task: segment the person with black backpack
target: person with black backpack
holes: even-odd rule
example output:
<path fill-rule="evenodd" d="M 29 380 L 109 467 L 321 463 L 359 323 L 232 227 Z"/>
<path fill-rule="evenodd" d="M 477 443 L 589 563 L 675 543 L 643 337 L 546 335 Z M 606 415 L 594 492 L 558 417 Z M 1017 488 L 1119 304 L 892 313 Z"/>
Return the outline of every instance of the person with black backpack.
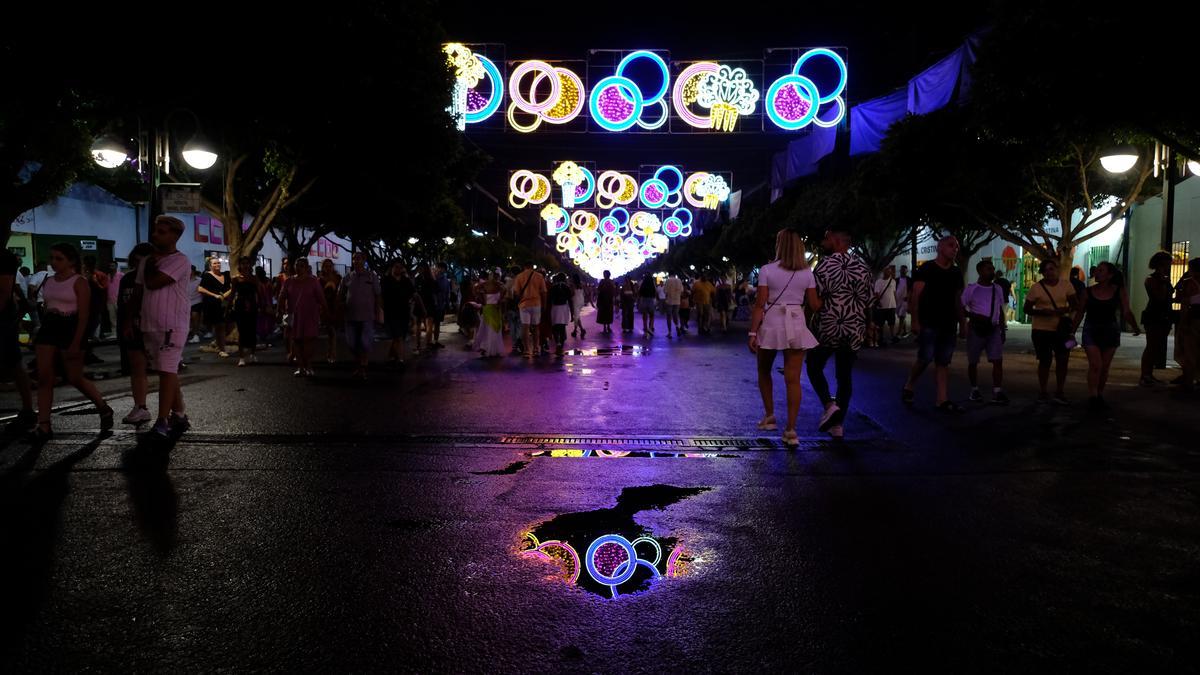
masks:
<path fill-rule="evenodd" d="M 1005 405 L 1010 401 L 1002 388 L 1003 374 L 1003 346 L 1006 340 L 1006 323 L 1004 319 L 1004 290 L 995 280 L 995 269 L 992 261 L 984 259 L 977 263 L 978 281 L 967 286 L 962 295 L 962 302 L 966 313 L 968 377 L 971 385 L 969 400 L 973 402 L 982 402 L 984 398 L 978 386 L 978 366 L 982 353 L 986 352 L 988 360 L 993 366 L 992 404 Z"/>

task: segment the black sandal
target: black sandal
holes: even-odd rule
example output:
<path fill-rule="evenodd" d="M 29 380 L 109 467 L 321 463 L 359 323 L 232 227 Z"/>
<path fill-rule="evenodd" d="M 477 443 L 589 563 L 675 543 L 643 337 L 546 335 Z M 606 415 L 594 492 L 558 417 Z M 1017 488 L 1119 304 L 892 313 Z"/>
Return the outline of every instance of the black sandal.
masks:
<path fill-rule="evenodd" d="M 915 399 L 915 393 L 912 389 L 902 388 L 902 402 L 907 405 L 912 405 Z"/>
<path fill-rule="evenodd" d="M 52 439 L 54 434 L 49 422 L 39 422 L 32 432 L 30 432 L 30 439 L 33 444 L 40 445 Z"/>
<path fill-rule="evenodd" d="M 936 409 L 949 414 L 961 414 L 966 412 L 964 408 L 951 401 L 947 400 L 938 405 Z"/>

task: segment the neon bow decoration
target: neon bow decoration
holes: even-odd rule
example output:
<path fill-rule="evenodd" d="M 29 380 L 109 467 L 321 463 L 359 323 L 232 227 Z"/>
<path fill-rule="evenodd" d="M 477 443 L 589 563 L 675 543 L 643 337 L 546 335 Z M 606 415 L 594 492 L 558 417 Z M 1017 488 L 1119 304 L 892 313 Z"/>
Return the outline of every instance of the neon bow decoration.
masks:
<path fill-rule="evenodd" d="M 560 164 L 554 171 L 552 175 L 553 180 L 562 188 L 562 203 L 563 207 L 571 208 L 575 206 L 576 189 L 583 184 L 585 178 L 583 170 L 574 162 L 568 161 Z"/>
<path fill-rule="evenodd" d="M 817 48 L 805 52 L 796 62 L 791 73 L 774 81 L 768 89 L 765 98 L 765 108 L 768 118 L 779 127 L 786 130 L 798 130 L 811 123 L 825 128 L 835 126 L 845 117 L 846 105 L 841 96 L 847 84 L 847 70 L 845 62 L 838 54 L 827 48 Z M 819 57 L 831 59 L 839 72 L 838 84 L 828 93 L 822 95 L 815 81 L 802 73 L 806 64 L 811 60 Z M 826 104 L 836 104 L 837 112 L 832 118 L 820 116 Z"/>
<path fill-rule="evenodd" d="M 444 45 L 443 50 L 448 62 L 454 69 L 455 80 L 449 112 L 454 119 L 459 130 L 465 130 L 467 124 L 482 122 L 496 112 L 502 100 L 504 92 L 503 83 L 498 69 L 491 60 L 484 56 L 476 53 L 461 43 L 451 43 Z M 484 79 L 489 80 L 492 91 L 487 99 L 477 90 Z"/>
<path fill-rule="evenodd" d="M 732 68 L 727 65 L 720 65 L 715 72 L 707 69 L 696 86 L 696 101 L 701 107 L 710 109 L 710 128 L 726 132 L 733 131 L 739 116 L 752 114 L 760 95 L 743 68 Z"/>

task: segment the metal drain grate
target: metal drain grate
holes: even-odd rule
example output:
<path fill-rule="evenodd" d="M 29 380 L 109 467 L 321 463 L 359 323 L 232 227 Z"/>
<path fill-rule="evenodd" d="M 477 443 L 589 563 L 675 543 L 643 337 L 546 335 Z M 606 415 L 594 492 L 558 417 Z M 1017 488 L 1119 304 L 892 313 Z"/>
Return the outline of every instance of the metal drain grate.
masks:
<path fill-rule="evenodd" d="M 506 444 L 535 445 L 593 445 L 616 446 L 660 447 L 679 447 L 691 445 L 688 441 L 683 439 L 624 437 L 553 436 L 536 436 L 515 435 L 502 437 L 501 443 Z"/>
<path fill-rule="evenodd" d="M 772 439 L 760 438 L 695 438 L 690 440 L 690 444 L 699 447 L 715 447 L 719 448 L 724 447 L 744 448 L 763 447 L 775 447 L 776 443 Z"/>

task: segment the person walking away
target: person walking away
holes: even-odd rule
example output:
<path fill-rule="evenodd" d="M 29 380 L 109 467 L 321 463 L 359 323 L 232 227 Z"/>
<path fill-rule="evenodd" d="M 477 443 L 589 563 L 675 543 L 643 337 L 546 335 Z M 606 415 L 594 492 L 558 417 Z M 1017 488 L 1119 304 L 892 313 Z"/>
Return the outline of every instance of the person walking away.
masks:
<path fill-rule="evenodd" d="M 912 291 L 909 303 L 912 314 L 912 330 L 918 337 L 918 355 L 902 391 L 902 402 L 910 405 L 915 399 L 914 389 L 916 382 L 931 362 L 935 364 L 936 388 L 936 405 L 939 410 L 949 413 L 961 413 L 965 410 L 948 398 L 949 369 L 963 317 L 962 299 L 963 279 L 961 271 L 954 264 L 959 248 L 959 241 L 954 236 L 945 236 L 937 244 L 937 258 L 922 265 L 914 276 Z"/>
<path fill-rule="evenodd" d="M 432 351 L 436 349 L 434 342 L 434 322 L 436 314 L 436 305 L 437 285 L 430 267 L 422 262 L 418 267 L 414 283 L 421 301 L 421 305 L 424 310 L 422 323 L 418 328 L 417 344 L 421 343 L 421 333 L 425 333 L 425 345 L 428 350 Z"/>
<path fill-rule="evenodd" d="M 873 321 L 876 328 L 877 346 L 886 346 L 890 343 L 895 343 L 899 341 L 896 331 L 895 320 L 896 309 L 895 282 L 895 266 L 889 266 L 885 268 L 882 277 L 874 283 Z M 889 328 L 888 338 L 884 338 L 883 329 L 885 325 Z"/>
<path fill-rule="evenodd" d="M 370 353 L 374 343 L 374 323 L 383 321 L 381 298 L 381 288 L 378 276 L 368 267 L 366 255 L 360 251 L 352 255 L 352 270 L 343 280 L 339 292 L 339 304 L 342 308 L 347 342 L 356 359 L 356 368 L 352 375 L 366 380 Z"/>
<path fill-rule="evenodd" d="M 256 354 L 258 332 L 257 328 L 259 316 L 267 310 L 259 304 L 263 294 L 260 282 L 252 272 L 252 260 L 245 255 L 237 260 L 237 275 L 231 282 L 231 315 L 237 328 L 238 336 L 238 368 L 257 362 Z"/>
<path fill-rule="evenodd" d="M 405 357 L 405 342 L 408 334 L 413 313 L 413 303 L 417 296 L 415 286 L 409 276 L 402 260 L 394 260 L 389 268 L 389 273 L 380 280 L 384 318 L 384 325 L 390 340 L 388 355 L 389 363 L 403 366 Z"/>
<path fill-rule="evenodd" d="M 968 377 L 971 387 L 969 398 L 972 402 L 982 402 L 984 398 L 978 386 L 978 364 L 982 354 L 986 353 L 988 360 L 992 365 L 992 404 L 1005 405 L 1010 401 L 1003 389 L 1003 346 L 1006 341 L 1007 323 L 1004 317 L 1003 289 L 995 281 L 995 269 L 991 260 L 981 260 L 976 266 L 978 281 L 967 286 L 963 293 L 962 302 L 967 318 L 967 345 Z"/>
<path fill-rule="evenodd" d="M 638 289 L 631 277 L 626 277 L 622 285 L 620 303 L 621 301 L 622 327 L 623 333 L 632 333 L 634 329 L 634 318 L 635 306 Z"/>
<path fill-rule="evenodd" d="M 1057 260 L 1047 259 L 1040 262 L 1039 271 L 1043 278 L 1031 287 L 1027 295 L 1024 312 L 1033 318 L 1031 335 L 1038 363 L 1039 402 L 1052 401 L 1060 405 L 1068 405 L 1064 389 L 1068 371 L 1069 354 L 1074 345 L 1073 337 L 1075 326 L 1071 318 L 1079 304 L 1073 285 L 1059 276 L 1059 266 Z M 1051 360 L 1056 365 L 1056 388 L 1053 400 L 1047 392 Z"/>
<path fill-rule="evenodd" d="M 665 312 L 665 290 L 662 284 L 658 283 L 656 286 L 656 311 Z"/>
<path fill-rule="evenodd" d="M 1182 369 L 1182 374 L 1175 383 L 1179 385 L 1181 391 L 1192 392 L 1200 375 L 1200 257 L 1189 260 L 1187 273 L 1177 286 L 1176 299 L 1181 305 L 1180 319 L 1176 327 L 1176 358 Z"/>
<path fill-rule="evenodd" d="M 286 281 L 294 275 L 294 267 L 290 258 L 284 257 L 281 264 L 281 272 L 273 279 L 273 296 L 275 300 L 278 314 L 277 321 L 281 329 L 287 354 L 288 363 L 295 363 L 296 359 L 291 324 L 291 317 L 284 312 L 285 303 L 282 297 L 283 287 Z"/>
<path fill-rule="evenodd" d="M 566 340 L 566 325 L 571 322 L 573 294 L 571 286 L 567 282 L 566 274 L 558 273 L 548 292 L 551 315 L 551 320 L 557 356 L 563 356 Z"/>
<path fill-rule="evenodd" d="M 716 311 L 719 317 L 723 334 L 728 332 L 731 307 L 733 300 L 733 295 L 732 288 L 724 277 L 718 277 L 715 294 Z"/>
<path fill-rule="evenodd" d="M 296 377 L 313 376 L 312 361 L 315 341 L 318 336 L 321 316 L 329 312 L 320 281 L 311 273 L 311 266 L 307 258 L 297 258 L 293 264 L 294 274 L 290 276 L 284 284 L 281 296 L 283 300 L 284 312 L 291 317 L 291 324 L 294 352 L 297 368 L 292 374 Z"/>
<path fill-rule="evenodd" d="M 517 300 L 520 319 L 522 326 L 522 342 L 525 348 L 525 356 L 530 357 L 537 356 L 540 344 L 539 337 L 539 330 L 542 317 L 542 306 L 546 303 L 547 291 L 544 277 L 535 270 L 531 261 L 525 261 L 522 272 L 514 278 L 514 296 Z"/>
<path fill-rule="evenodd" d="M 123 368 L 129 375 L 132 395 L 134 403 L 132 410 L 121 420 L 125 424 L 138 426 L 155 418 L 148 409 L 147 398 L 148 388 L 147 359 L 139 314 L 141 288 L 137 284 L 137 272 L 143 260 L 155 253 L 155 247 L 146 241 L 136 245 L 126 257 L 130 272 L 120 278 L 117 300 L 117 328 Z"/>
<path fill-rule="evenodd" d="M 1104 261 L 1097 264 L 1094 276 L 1096 283 L 1085 289 L 1076 310 L 1074 320 L 1075 325 L 1082 323 L 1082 341 L 1088 360 L 1088 371 L 1089 407 L 1094 410 L 1102 410 L 1108 407 L 1103 396 L 1112 360 L 1119 345 L 1121 329 L 1118 320 L 1118 315 L 1131 324 L 1135 337 L 1141 332 L 1131 310 L 1122 275 L 1111 262 Z"/>
<path fill-rule="evenodd" d="M 481 320 L 480 327 L 475 340 L 474 347 L 480 353 L 481 357 L 497 357 L 502 355 L 504 350 L 503 331 L 503 316 L 501 308 L 501 304 L 504 294 L 504 287 L 500 280 L 501 276 L 501 268 L 495 268 L 482 286 L 483 307 L 481 313 Z"/>
<path fill-rule="evenodd" d="M 702 334 L 711 334 L 712 303 L 715 292 L 715 288 L 705 274 L 701 274 L 698 281 L 692 286 L 692 304 L 698 309 L 698 331 Z"/>
<path fill-rule="evenodd" d="M 440 341 L 441 325 L 444 321 L 450 300 L 451 286 L 446 274 L 446 267 L 444 263 L 437 263 L 433 268 L 433 285 L 432 292 L 433 305 L 430 311 L 429 317 L 432 328 L 431 339 L 431 347 L 438 349 L 445 347 Z"/>
<path fill-rule="evenodd" d="M 672 337 L 672 327 L 678 335 L 682 333 L 682 328 L 680 324 L 680 307 L 683 285 L 676 272 L 672 270 L 663 285 L 667 324 L 667 338 Z"/>
<path fill-rule="evenodd" d="M 687 334 L 689 321 L 691 316 L 692 292 L 690 282 L 685 279 L 681 279 L 682 289 L 680 296 L 679 315 L 680 321 L 678 331 L 679 335 Z"/>
<path fill-rule="evenodd" d="M 226 349 L 226 327 L 225 304 L 231 293 L 231 287 L 228 273 L 221 271 L 221 260 L 215 257 L 209 259 L 206 272 L 202 275 L 199 290 L 201 297 L 203 323 L 215 336 L 218 354 L 222 358 L 227 358 L 229 355 Z"/>
<path fill-rule="evenodd" d="M 863 347 L 867 326 L 867 311 L 873 296 L 872 272 L 864 260 L 851 251 L 852 239 L 849 233 L 839 228 L 825 232 L 821 245 L 825 253 L 813 273 L 821 303 L 814 322 L 820 344 L 807 354 L 807 372 L 809 380 L 824 409 L 817 428 L 835 438 L 844 437 L 844 422 L 848 412 L 852 394 L 853 368 L 859 350 Z M 831 357 L 835 361 L 836 395 L 831 394 L 824 368 Z"/>
<path fill-rule="evenodd" d="M 573 297 L 572 298 L 572 318 L 573 324 L 572 337 L 576 337 L 577 333 L 580 340 L 586 338 L 586 331 L 583 326 L 581 318 L 582 310 L 586 303 L 586 295 L 583 282 L 579 274 L 574 274 L 572 280 Z"/>
<path fill-rule="evenodd" d="M 150 236 L 156 252 L 142 260 L 137 274 L 140 302 L 137 310 L 147 357 L 147 368 L 159 373 L 159 402 L 157 419 L 150 433 L 161 441 L 190 429 L 178 375 L 188 328 L 189 308 L 188 284 L 191 266 L 186 256 L 177 249 L 177 244 L 185 229 L 183 222 L 176 218 L 160 214 L 154 221 Z"/>
<path fill-rule="evenodd" d="M 1159 251 L 1152 256 L 1148 264 L 1152 272 L 1143 282 L 1148 298 L 1147 306 L 1142 313 L 1142 326 L 1146 333 L 1146 344 L 1141 359 L 1141 372 L 1140 385 L 1145 386 L 1153 386 L 1160 383 L 1153 375 L 1155 368 L 1165 368 L 1166 362 L 1168 337 L 1171 330 L 1173 316 L 1172 303 L 1173 290 L 1170 278 L 1171 254 L 1165 251 Z"/>
<path fill-rule="evenodd" d="M 610 271 L 606 270 L 603 273 L 603 278 L 597 286 L 596 295 L 596 323 L 602 327 L 602 333 L 612 334 L 613 312 L 616 295 L 616 286 L 612 279 Z"/>
<path fill-rule="evenodd" d="M 643 336 L 654 336 L 654 320 L 657 296 L 655 281 L 652 275 L 648 273 L 643 278 L 638 290 L 639 308 L 642 318 Z"/>
<path fill-rule="evenodd" d="M 320 263 L 320 271 L 318 276 L 329 312 L 323 319 L 322 327 L 326 335 L 326 362 L 332 364 L 336 362 L 337 344 L 337 333 L 342 324 L 342 318 L 337 296 L 341 286 L 342 278 L 336 271 L 333 261 L 327 258 Z"/>
<path fill-rule="evenodd" d="M 38 421 L 32 438 L 36 442 L 44 442 L 52 437 L 51 421 L 56 359 L 61 356 L 67 381 L 94 403 L 100 418 L 101 431 L 107 431 L 113 427 L 113 412 L 92 382 L 83 376 L 83 352 L 92 304 L 89 281 L 79 274 L 80 258 L 74 247 L 65 243 L 52 245 L 50 263 L 54 274 L 44 281 L 44 294 L 46 309 L 43 326 L 35 342 L 38 367 Z"/>
<path fill-rule="evenodd" d="M 7 425 L 5 431 L 11 434 L 27 432 L 36 427 L 38 418 L 34 411 L 32 387 L 29 375 L 24 366 L 19 338 L 19 325 L 21 316 L 32 311 L 18 283 L 19 260 L 7 247 L 0 248 L 0 374 L 13 381 L 21 402 L 21 406 L 14 420 Z"/>
<path fill-rule="evenodd" d="M 820 311 L 821 305 L 813 273 L 808 267 L 803 240 L 797 232 L 783 228 L 777 235 L 775 260 L 760 270 L 758 299 L 752 315 L 749 334 L 749 350 L 757 356 L 758 384 L 766 416 L 757 424 L 760 429 L 769 430 L 777 428 L 774 412 L 772 372 L 777 351 L 784 351 L 784 376 L 786 389 L 787 415 L 783 437 L 784 444 L 793 449 L 799 446 L 796 422 L 801 402 L 801 374 L 806 350 L 816 347 L 819 343 L 808 329 L 806 313 Z"/>
<path fill-rule="evenodd" d="M 909 277 L 907 265 L 902 265 L 896 280 L 895 292 L 897 304 L 897 330 L 899 338 L 904 338 L 909 334 L 908 329 L 908 303 L 912 287 L 912 279 Z"/>

